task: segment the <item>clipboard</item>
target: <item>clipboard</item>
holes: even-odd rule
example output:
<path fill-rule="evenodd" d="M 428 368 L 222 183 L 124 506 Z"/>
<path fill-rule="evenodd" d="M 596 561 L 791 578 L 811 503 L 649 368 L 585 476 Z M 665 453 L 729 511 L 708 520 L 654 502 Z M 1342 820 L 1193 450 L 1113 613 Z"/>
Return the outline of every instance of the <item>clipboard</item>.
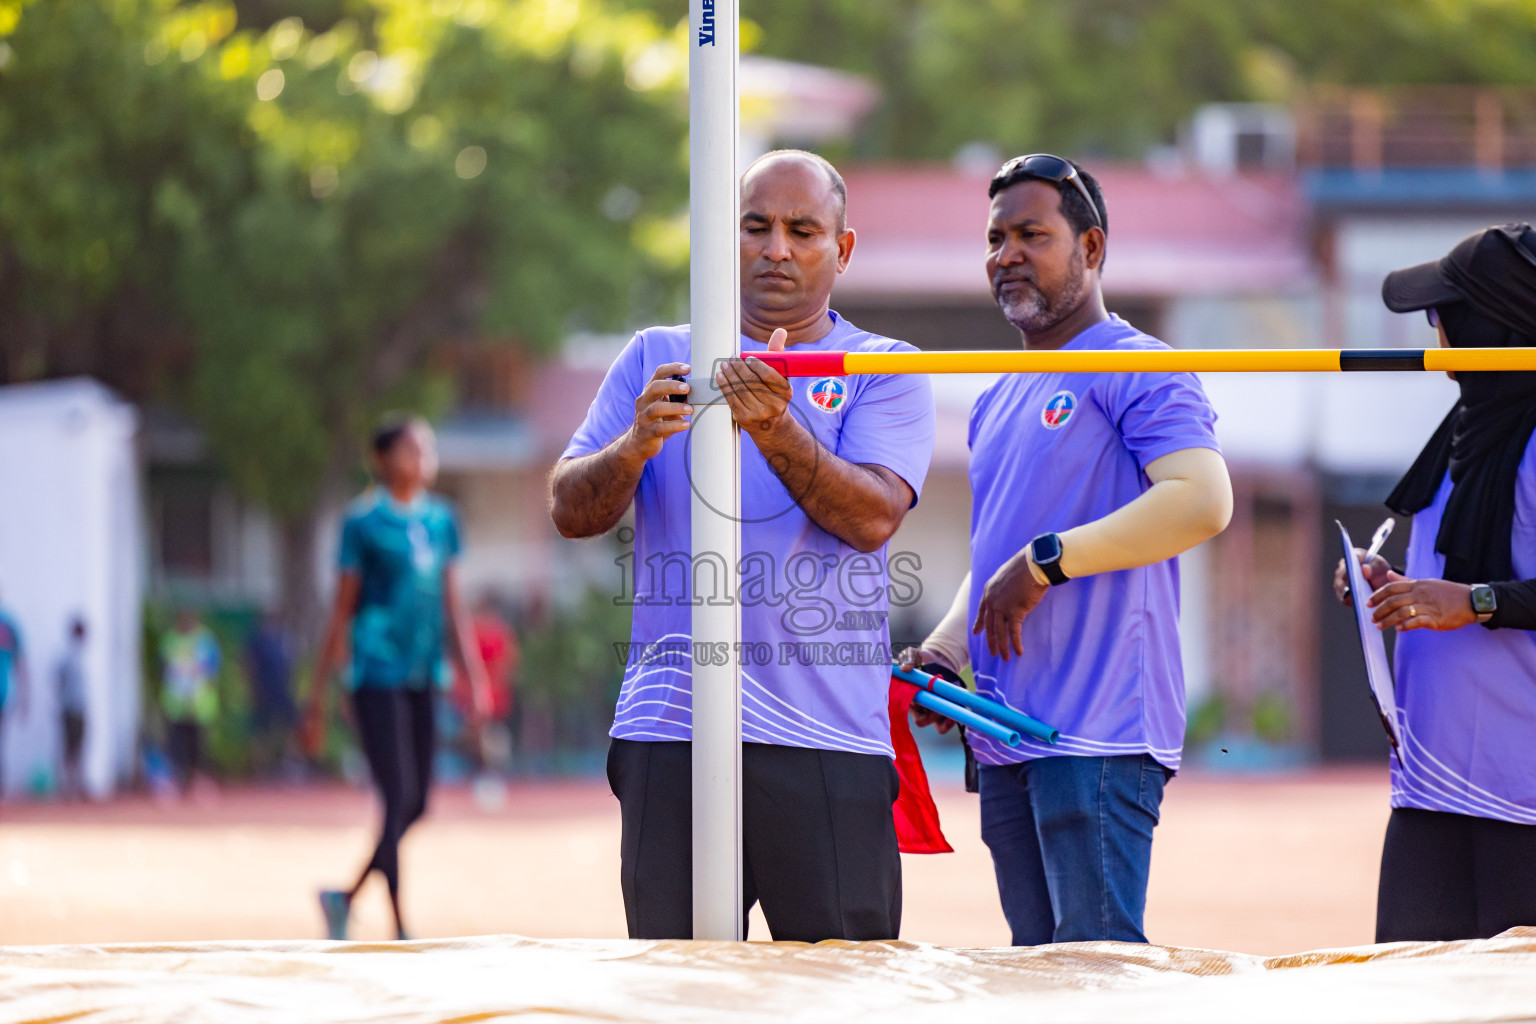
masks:
<path fill-rule="evenodd" d="M 1383 634 L 1371 620 L 1371 610 L 1366 607 L 1365 599 L 1372 591 L 1366 581 L 1349 533 L 1342 523 L 1336 520 L 1339 529 L 1353 607 L 1364 657 L 1371 697 L 1394 751 L 1399 751 L 1399 739 L 1396 726 L 1397 716 L 1394 679 L 1387 657 Z"/>

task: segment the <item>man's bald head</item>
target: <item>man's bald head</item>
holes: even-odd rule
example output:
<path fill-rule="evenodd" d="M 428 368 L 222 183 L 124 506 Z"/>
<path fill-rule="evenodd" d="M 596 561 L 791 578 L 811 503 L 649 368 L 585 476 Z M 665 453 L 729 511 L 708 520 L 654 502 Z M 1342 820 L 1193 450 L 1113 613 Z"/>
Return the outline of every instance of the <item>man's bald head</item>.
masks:
<path fill-rule="evenodd" d="M 743 175 L 740 185 L 741 280 L 743 321 L 751 327 L 767 330 L 781 326 L 793 333 L 822 329 L 836 277 L 846 269 L 855 245 L 855 232 L 846 225 L 846 190 L 840 174 L 822 157 L 800 151 L 775 151 L 754 162 Z"/>
<path fill-rule="evenodd" d="M 835 204 L 836 230 L 840 233 L 847 229 L 847 189 L 843 178 L 831 163 L 819 155 L 808 151 L 795 149 L 780 149 L 764 154 L 752 163 L 741 176 L 743 186 L 755 175 L 783 162 L 807 164 L 816 168 L 826 177 L 831 196 Z"/>

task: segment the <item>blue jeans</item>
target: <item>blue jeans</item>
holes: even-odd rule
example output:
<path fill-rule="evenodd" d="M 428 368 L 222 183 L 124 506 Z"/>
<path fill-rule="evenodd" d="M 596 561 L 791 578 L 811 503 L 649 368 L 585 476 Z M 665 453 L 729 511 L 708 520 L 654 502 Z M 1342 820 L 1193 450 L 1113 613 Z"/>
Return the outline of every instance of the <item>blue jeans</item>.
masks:
<path fill-rule="evenodd" d="M 1009 765 L 982 765 L 979 772 L 982 837 L 992 853 L 1001 901 L 1015 945 L 1098 940 L 1146 942 L 1143 924 L 1153 834 L 1165 784 L 1171 773 L 1148 754 L 1108 757 L 1051 756 Z"/>

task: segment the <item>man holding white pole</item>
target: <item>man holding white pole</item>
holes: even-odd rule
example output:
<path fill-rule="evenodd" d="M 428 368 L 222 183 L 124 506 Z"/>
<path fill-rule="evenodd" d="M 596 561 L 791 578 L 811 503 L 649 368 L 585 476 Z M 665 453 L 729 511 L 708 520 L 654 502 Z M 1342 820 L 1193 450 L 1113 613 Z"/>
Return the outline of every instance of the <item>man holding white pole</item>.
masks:
<path fill-rule="evenodd" d="M 635 552 L 622 560 L 635 619 L 607 768 L 623 816 L 622 877 L 630 935 L 648 938 L 694 938 L 692 741 L 701 669 L 741 665 L 742 910 L 759 901 L 775 940 L 890 939 L 899 934 L 900 864 L 891 806 L 898 793 L 888 718 L 890 581 L 884 548 L 920 492 L 933 447 L 935 410 L 924 375 L 871 375 L 788 381 L 758 359 L 728 358 L 703 377 L 688 361 L 691 332 L 687 326 L 641 330 L 620 355 L 552 478 L 552 515 L 562 535 L 589 538 L 613 528 L 632 503 L 635 508 Z M 740 351 L 912 351 L 910 345 L 862 332 L 829 309 L 832 286 L 853 255 L 855 235 L 846 225 L 846 190 L 835 168 L 817 156 L 791 151 L 767 154 L 742 176 L 739 219 Z M 701 546 L 691 498 L 732 467 L 704 463 L 689 439 L 728 411 L 747 439 L 739 448 L 741 559 Z M 743 618 L 740 646 L 694 632 L 694 609 L 738 604 Z"/>

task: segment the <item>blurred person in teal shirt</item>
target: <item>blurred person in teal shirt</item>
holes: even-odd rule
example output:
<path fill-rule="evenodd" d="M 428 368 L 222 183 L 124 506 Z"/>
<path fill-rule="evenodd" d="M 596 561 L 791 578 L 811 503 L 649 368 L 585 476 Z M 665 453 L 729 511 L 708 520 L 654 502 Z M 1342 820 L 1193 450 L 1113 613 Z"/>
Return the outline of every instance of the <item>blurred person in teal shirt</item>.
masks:
<path fill-rule="evenodd" d="M 342 526 L 337 591 L 306 714 L 304 741 L 311 754 L 319 748 L 323 736 L 326 697 L 331 677 L 348 661 L 347 685 L 353 719 L 383 804 L 383 821 L 375 851 L 350 890 L 324 890 L 319 896 L 330 938 L 345 939 L 352 900 L 375 869 L 387 883 L 399 939 L 407 937 L 400 909 L 399 844 L 407 829 L 424 814 L 431 781 L 435 727 L 434 691 L 449 685 L 446 651 L 456 652 L 473 687 L 476 732 L 490 700 L 487 673 L 459 592 L 455 567 L 460 545 L 457 517 L 448 502 L 429 491 L 437 470 L 436 440 L 430 426 L 417 416 L 386 419 L 372 437 L 372 462 L 377 485 L 349 505 Z"/>

